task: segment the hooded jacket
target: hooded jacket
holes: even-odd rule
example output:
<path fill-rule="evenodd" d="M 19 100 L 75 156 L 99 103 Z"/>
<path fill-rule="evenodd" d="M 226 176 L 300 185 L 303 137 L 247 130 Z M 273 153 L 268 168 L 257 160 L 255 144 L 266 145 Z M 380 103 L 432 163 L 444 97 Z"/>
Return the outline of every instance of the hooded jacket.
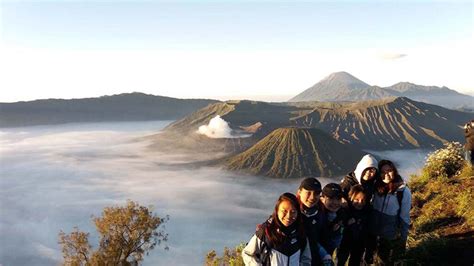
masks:
<path fill-rule="evenodd" d="M 406 241 L 410 223 L 411 193 L 410 189 L 404 183 L 393 193 L 388 193 L 384 194 L 374 193 L 373 202 L 373 208 L 369 220 L 369 229 L 372 234 L 390 240 L 396 239 L 400 233 L 401 240 Z M 403 197 L 400 206 L 397 196 L 397 191 L 403 191 Z"/>
<path fill-rule="evenodd" d="M 341 186 L 343 191 L 344 198 L 349 201 L 349 197 L 348 195 L 351 187 L 358 184 L 362 184 L 367 194 L 367 198 L 370 199 L 373 193 L 374 186 L 374 182 L 375 178 L 373 180 L 365 182 L 362 179 L 362 175 L 365 169 L 370 168 L 377 168 L 378 164 L 377 160 L 370 154 L 365 154 L 362 158 L 358 164 L 357 163 L 356 169 L 352 172 L 346 175 L 341 182 Z"/>
<path fill-rule="evenodd" d="M 262 248 L 268 244 L 265 242 L 266 236 L 266 226 L 261 226 L 256 232 L 242 251 L 242 256 L 245 266 L 311 266 L 311 253 L 308 240 L 306 240 L 306 246 L 302 251 L 297 236 L 296 229 L 287 235 L 284 243 L 276 247 L 272 246 L 269 255 L 270 264 L 269 265 L 260 260 L 263 251 Z"/>

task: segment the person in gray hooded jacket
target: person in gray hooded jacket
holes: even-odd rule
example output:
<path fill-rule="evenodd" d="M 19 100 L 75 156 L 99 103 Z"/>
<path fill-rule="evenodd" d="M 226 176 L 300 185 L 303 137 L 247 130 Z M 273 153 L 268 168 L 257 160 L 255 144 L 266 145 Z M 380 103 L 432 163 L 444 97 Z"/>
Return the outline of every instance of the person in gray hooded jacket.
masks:
<path fill-rule="evenodd" d="M 410 222 L 411 194 L 410 190 L 405 183 L 399 174 L 393 162 L 386 160 L 379 161 L 379 168 L 380 174 L 375 183 L 375 189 L 372 204 L 373 209 L 369 218 L 369 233 L 378 239 L 378 247 L 376 253 L 378 258 L 383 265 L 393 265 L 400 257 L 404 253 L 407 239 Z"/>

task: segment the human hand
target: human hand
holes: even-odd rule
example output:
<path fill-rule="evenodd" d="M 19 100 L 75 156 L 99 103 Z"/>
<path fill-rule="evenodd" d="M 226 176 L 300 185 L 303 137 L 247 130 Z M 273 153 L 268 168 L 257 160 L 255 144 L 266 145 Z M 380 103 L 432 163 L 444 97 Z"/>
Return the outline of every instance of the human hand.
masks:
<path fill-rule="evenodd" d="M 355 223 L 355 219 L 353 218 L 352 218 L 348 220 L 347 224 L 350 225 L 354 223 Z"/>

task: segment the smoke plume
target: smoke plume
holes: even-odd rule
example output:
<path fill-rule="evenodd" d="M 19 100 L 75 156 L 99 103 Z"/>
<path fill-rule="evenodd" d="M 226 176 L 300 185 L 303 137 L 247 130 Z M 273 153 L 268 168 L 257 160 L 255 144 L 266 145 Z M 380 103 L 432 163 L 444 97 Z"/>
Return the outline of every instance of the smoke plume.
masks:
<path fill-rule="evenodd" d="M 231 134 L 232 130 L 229 126 L 229 124 L 218 115 L 211 119 L 208 125 L 203 125 L 199 127 L 198 132 L 200 134 L 206 135 L 207 137 L 212 138 L 231 138 L 232 136 Z"/>

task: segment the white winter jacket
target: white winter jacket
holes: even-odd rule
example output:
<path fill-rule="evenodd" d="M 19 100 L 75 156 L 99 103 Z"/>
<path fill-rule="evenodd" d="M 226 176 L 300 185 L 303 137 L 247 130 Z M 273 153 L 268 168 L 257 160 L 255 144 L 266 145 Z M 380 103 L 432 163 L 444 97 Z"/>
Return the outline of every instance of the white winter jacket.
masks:
<path fill-rule="evenodd" d="M 278 248 L 271 248 L 270 257 L 270 266 L 311 266 L 311 254 L 308 240 L 306 240 L 306 246 L 303 251 L 301 251 L 296 236 L 287 243 Z M 260 262 L 260 257 L 264 243 L 262 235 L 265 234 L 263 230 L 259 230 L 250 240 L 242 252 L 243 261 L 246 266 L 265 266 L 261 260 Z"/>

